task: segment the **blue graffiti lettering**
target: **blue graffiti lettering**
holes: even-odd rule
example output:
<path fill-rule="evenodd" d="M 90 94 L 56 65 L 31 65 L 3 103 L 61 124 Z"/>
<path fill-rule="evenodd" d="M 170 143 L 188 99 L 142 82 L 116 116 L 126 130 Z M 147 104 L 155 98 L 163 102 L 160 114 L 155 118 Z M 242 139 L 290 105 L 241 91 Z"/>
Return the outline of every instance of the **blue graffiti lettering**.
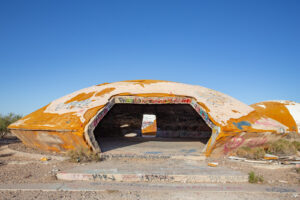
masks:
<path fill-rule="evenodd" d="M 243 130 L 243 127 L 241 126 L 250 126 L 252 125 L 248 122 L 246 121 L 242 121 L 237 123 L 233 122 L 233 123 L 238 129 Z"/>

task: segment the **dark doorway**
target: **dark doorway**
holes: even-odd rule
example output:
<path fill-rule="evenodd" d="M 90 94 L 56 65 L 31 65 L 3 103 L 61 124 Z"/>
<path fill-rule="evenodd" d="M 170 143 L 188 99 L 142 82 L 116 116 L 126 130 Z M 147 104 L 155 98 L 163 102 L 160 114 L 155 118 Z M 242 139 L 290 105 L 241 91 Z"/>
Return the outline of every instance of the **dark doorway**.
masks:
<path fill-rule="evenodd" d="M 128 135 L 135 136 L 137 138 L 141 137 L 141 129 L 143 117 L 143 114 L 152 114 L 156 115 L 157 125 L 157 134 L 154 140 L 158 140 L 160 138 L 166 138 L 162 140 L 169 138 L 181 138 L 197 140 L 205 144 L 206 144 L 211 136 L 212 131 L 211 130 L 195 110 L 188 104 L 115 104 L 103 119 L 98 124 L 94 131 L 95 137 L 98 142 L 101 149 L 101 141 L 105 140 L 105 138 L 120 137 L 124 138 Z"/>

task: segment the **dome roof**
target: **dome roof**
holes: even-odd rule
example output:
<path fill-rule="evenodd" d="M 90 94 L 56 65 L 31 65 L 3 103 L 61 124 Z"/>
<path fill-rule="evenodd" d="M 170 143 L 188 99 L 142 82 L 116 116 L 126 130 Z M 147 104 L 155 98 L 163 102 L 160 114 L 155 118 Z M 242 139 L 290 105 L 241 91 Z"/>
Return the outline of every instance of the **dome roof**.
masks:
<path fill-rule="evenodd" d="M 280 100 L 275 100 L 271 101 L 265 101 L 257 103 L 251 105 L 255 110 L 261 114 L 269 117 L 283 124 L 289 128 L 288 131 L 296 132 L 300 133 L 300 103 L 292 102 L 294 101 Z"/>
<path fill-rule="evenodd" d="M 249 106 L 227 95 L 217 91 L 196 85 L 192 85 L 174 82 L 153 80 L 134 80 L 100 84 L 82 89 L 62 97 L 53 101 L 49 104 L 13 123 L 9 127 L 25 144 L 48 150 L 59 151 L 63 151 L 74 148 L 77 146 L 87 146 L 97 150 L 98 148 L 92 132 L 95 127 L 103 117 L 115 103 L 165 104 L 180 104 L 184 103 L 189 104 L 196 110 L 212 130 L 212 136 L 206 147 L 206 152 L 210 152 L 217 141 L 241 132 L 263 132 L 265 131 L 284 132 L 290 128 L 290 124 L 280 123 L 281 121 L 271 117 L 261 115 L 261 112 L 256 112 L 257 106 Z"/>

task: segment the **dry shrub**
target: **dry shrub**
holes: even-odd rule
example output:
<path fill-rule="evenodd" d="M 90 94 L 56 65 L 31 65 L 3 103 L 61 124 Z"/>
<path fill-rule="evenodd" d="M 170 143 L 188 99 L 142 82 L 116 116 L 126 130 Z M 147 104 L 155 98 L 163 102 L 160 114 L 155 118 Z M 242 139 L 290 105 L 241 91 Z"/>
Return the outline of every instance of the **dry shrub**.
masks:
<path fill-rule="evenodd" d="M 281 139 L 278 140 L 272 143 L 269 143 L 267 147 L 267 152 L 271 154 L 284 155 L 292 155 L 296 153 L 297 151 L 297 149 L 293 143 L 287 140 Z"/>
<path fill-rule="evenodd" d="M 292 143 L 295 147 L 297 150 L 298 151 L 300 151 L 300 142 L 298 141 L 293 141 Z"/>
<path fill-rule="evenodd" d="M 265 152 L 264 148 L 260 147 L 256 147 L 252 148 L 248 147 L 242 147 L 238 149 L 236 153 L 238 156 L 250 159 L 260 159 L 264 157 L 265 153 Z"/>
<path fill-rule="evenodd" d="M 82 147 L 68 151 L 68 153 L 67 154 L 70 159 L 68 159 L 72 162 L 86 162 L 97 161 L 101 161 L 101 160 L 100 156 L 96 153 L 87 148 L 83 148 Z"/>
<path fill-rule="evenodd" d="M 249 175 L 248 178 L 248 182 L 251 183 L 256 183 L 261 182 L 261 184 L 264 180 L 263 176 L 256 175 L 252 170 L 248 175 Z"/>

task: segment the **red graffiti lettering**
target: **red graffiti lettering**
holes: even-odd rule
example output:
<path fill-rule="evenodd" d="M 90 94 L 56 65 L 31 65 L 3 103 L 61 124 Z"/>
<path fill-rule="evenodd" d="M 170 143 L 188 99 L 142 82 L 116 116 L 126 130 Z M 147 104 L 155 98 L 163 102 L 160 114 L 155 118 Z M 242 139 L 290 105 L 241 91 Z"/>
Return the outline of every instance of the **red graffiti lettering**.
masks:
<path fill-rule="evenodd" d="M 224 146 L 224 153 L 227 154 L 228 152 L 233 150 L 237 148 L 241 145 L 242 145 L 245 139 L 243 137 L 239 136 L 235 137 L 229 140 Z"/>
<path fill-rule="evenodd" d="M 248 147 L 254 147 L 264 145 L 266 142 L 267 144 L 267 138 L 265 137 L 263 138 L 253 138 L 248 141 L 247 144 Z"/>

